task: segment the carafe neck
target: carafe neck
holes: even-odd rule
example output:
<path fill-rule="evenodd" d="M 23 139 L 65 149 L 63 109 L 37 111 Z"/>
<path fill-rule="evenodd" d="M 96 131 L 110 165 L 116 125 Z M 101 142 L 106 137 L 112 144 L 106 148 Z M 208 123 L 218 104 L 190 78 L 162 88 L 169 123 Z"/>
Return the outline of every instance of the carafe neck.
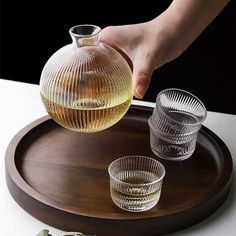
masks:
<path fill-rule="evenodd" d="M 93 25 L 79 25 L 72 27 L 69 31 L 69 32 L 72 38 L 74 44 L 78 47 L 90 46 L 94 46 L 98 45 L 101 29 L 100 27 Z"/>

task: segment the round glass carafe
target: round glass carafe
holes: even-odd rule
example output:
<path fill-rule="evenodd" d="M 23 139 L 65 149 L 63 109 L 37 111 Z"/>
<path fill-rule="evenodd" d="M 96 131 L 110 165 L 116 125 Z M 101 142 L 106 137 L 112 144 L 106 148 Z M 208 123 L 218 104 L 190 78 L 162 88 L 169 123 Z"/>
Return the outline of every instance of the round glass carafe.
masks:
<path fill-rule="evenodd" d="M 99 42 L 99 38 L 101 29 L 93 25 L 80 25 L 73 27 L 69 30 L 73 43 L 63 47 L 53 54 L 44 66 L 40 80 L 40 92 L 43 103 L 49 115 L 58 123 L 68 129 L 80 132 L 94 132 L 103 130 L 109 128 L 120 120 L 128 110 L 132 100 L 132 73 L 130 68 L 123 56 L 114 49 L 109 46 Z"/>

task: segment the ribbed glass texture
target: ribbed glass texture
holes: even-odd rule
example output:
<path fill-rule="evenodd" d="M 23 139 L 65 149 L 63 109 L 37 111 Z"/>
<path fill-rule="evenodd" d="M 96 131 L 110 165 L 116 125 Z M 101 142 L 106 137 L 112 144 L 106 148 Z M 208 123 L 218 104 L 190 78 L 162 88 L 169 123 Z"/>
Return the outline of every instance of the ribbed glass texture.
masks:
<path fill-rule="evenodd" d="M 206 109 L 204 105 L 197 97 L 190 93 L 186 91 L 173 88 L 175 89 L 167 89 L 160 92 L 157 96 L 156 103 L 151 120 L 153 126 L 157 128 L 159 132 L 164 133 L 170 135 L 186 135 L 197 132 L 201 127 L 202 122 L 205 120 L 207 113 Z"/>
<path fill-rule="evenodd" d="M 132 73 L 128 64 L 121 54 L 112 48 L 99 42 L 100 28 L 92 25 L 79 25 L 70 29 L 70 33 L 74 43 L 65 46 L 52 55 L 44 67 L 40 79 L 40 94 L 45 107 L 50 116 L 58 123 L 66 128 L 76 131 L 83 132 L 94 132 L 103 130 L 113 125 L 121 119 L 127 111 L 131 103 L 132 97 Z"/>
<path fill-rule="evenodd" d="M 108 170 L 110 177 L 110 189 L 111 197 L 113 201 L 116 205 L 122 209 L 129 211 L 136 212 L 145 211 L 155 206 L 159 200 L 160 197 L 162 184 L 165 173 L 165 168 L 161 163 L 154 159 L 148 157 L 142 156 L 127 156 L 118 159 L 111 163 Z"/>
<path fill-rule="evenodd" d="M 197 140 L 198 132 L 200 130 L 202 123 L 205 119 L 207 115 L 207 111 L 204 105 L 197 97 L 190 93 L 186 91 L 174 88 L 172 89 L 167 89 L 162 91 L 157 95 L 156 104 L 152 115 L 149 119 L 148 123 L 150 128 L 150 143 L 152 151 L 158 156 L 165 159 L 172 160 L 183 160 L 189 158 L 193 153 L 195 149 Z"/>
<path fill-rule="evenodd" d="M 154 154 L 164 159 L 177 161 L 182 160 L 184 160 L 188 158 L 192 155 L 195 150 L 198 135 L 198 131 L 192 134 L 186 135 L 170 135 L 163 133 L 159 132 L 159 130 L 155 128 L 154 128 L 149 119 L 150 135 L 150 142 L 151 148 Z"/>

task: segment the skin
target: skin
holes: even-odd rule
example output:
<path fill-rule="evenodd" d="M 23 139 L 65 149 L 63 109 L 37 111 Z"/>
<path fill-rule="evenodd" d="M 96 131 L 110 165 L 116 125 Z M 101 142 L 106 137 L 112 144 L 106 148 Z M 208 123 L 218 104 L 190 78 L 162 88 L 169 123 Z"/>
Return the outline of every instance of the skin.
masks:
<path fill-rule="evenodd" d="M 173 60 L 183 53 L 189 46 L 220 12 L 230 0 L 174 0 L 168 8 L 161 14 L 154 19 L 150 21 L 138 24 L 118 26 L 110 26 L 103 29 L 101 33 L 100 41 L 109 45 L 121 51 L 131 63 L 133 68 L 134 92 L 134 96 L 139 99 L 143 98 L 147 90 L 150 83 L 153 71 L 165 64 Z"/>

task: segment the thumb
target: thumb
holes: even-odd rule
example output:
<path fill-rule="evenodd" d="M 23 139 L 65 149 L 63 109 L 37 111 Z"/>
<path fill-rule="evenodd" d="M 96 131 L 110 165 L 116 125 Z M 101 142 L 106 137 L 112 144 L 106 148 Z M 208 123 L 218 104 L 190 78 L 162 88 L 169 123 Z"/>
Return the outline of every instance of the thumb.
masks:
<path fill-rule="evenodd" d="M 153 67 L 152 67 L 150 62 L 149 64 L 146 60 L 145 62 L 141 61 L 138 61 L 133 63 L 133 71 L 134 89 L 134 96 L 138 99 L 142 99 L 144 96 L 148 88 L 151 81 L 153 71 L 154 71 Z"/>

